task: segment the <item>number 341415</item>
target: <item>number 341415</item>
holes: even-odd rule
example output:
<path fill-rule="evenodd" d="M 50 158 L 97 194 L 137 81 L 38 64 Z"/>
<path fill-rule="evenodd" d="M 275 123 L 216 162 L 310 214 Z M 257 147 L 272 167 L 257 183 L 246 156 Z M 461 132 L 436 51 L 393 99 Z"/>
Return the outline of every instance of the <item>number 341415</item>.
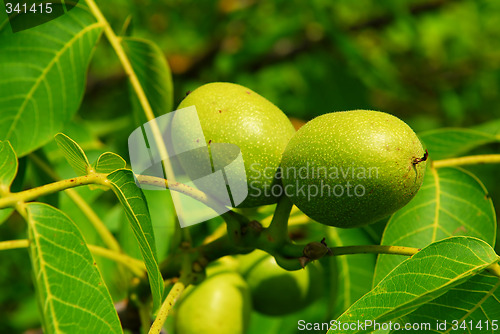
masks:
<path fill-rule="evenodd" d="M 43 13 L 50 14 L 52 11 L 52 3 L 32 3 L 34 4 L 21 3 L 17 2 L 19 3 L 6 3 L 6 12 L 7 14 L 16 13 L 22 14 L 23 13 Z"/>

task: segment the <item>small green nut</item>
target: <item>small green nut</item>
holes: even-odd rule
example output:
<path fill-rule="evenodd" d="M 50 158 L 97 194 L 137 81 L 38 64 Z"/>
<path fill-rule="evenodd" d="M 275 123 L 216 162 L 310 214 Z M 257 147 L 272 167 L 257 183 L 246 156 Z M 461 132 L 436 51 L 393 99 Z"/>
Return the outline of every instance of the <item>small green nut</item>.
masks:
<path fill-rule="evenodd" d="M 241 151 L 246 173 L 237 172 L 240 181 L 247 180 L 248 196 L 238 207 L 252 207 L 275 203 L 281 191 L 271 191 L 276 187 L 282 187 L 275 175 L 280 163 L 281 156 L 289 140 L 295 132 L 294 127 L 284 113 L 272 103 L 252 90 L 237 84 L 221 82 L 205 84 L 192 92 L 179 104 L 178 109 L 195 105 L 207 146 L 216 143 L 224 143 L 237 145 Z M 197 164 L 190 161 L 189 170 L 195 169 Z"/>
<path fill-rule="evenodd" d="M 250 254 L 240 257 L 240 271 L 249 285 L 251 293 L 253 306 L 254 310 L 266 315 L 275 316 L 280 316 L 292 313 L 307 307 L 321 296 L 324 287 L 323 268 L 319 262 L 314 262 L 310 263 L 303 269 L 292 271 L 287 271 L 281 268 L 273 257 L 262 251 L 256 250 Z"/>
<path fill-rule="evenodd" d="M 285 193 L 299 209 L 311 218 L 325 225 L 347 228 L 357 227 L 375 222 L 391 214 L 405 206 L 416 194 L 422 184 L 426 166 L 427 154 L 417 136 L 408 125 L 396 117 L 386 113 L 366 110 L 353 110 L 322 115 L 312 120 L 305 125 L 292 137 L 283 153 L 281 175 Z"/>
<path fill-rule="evenodd" d="M 177 305 L 175 320 L 176 333 L 189 334 L 241 334 L 245 333 L 250 320 L 251 310 L 251 298 L 249 289 L 247 284 L 238 273 L 229 271 L 218 271 L 197 286 L 191 286 L 185 291 Z"/>

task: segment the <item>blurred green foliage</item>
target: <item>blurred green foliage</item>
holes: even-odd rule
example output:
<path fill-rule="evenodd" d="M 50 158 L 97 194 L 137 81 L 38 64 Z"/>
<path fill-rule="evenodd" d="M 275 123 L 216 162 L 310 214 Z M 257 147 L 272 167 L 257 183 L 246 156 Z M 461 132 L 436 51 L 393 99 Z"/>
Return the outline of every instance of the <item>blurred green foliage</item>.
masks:
<path fill-rule="evenodd" d="M 186 92 L 208 82 L 219 81 L 237 82 L 255 90 L 275 103 L 288 115 L 308 120 L 320 114 L 334 111 L 361 108 L 380 110 L 394 114 L 404 119 L 417 131 L 446 126 L 468 126 L 500 117 L 500 100 L 497 93 L 500 86 L 500 2 L 492 0 L 367 1 L 329 0 L 299 1 L 216 0 L 154 1 L 113 0 L 100 3 L 116 31 L 123 31 L 152 40 L 164 51 L 174 74 L 176 105 Z M 108 105 L 110 116 L 117 115 L 124 106 L 112 104 L 108 97 L 109 90 L 119 87 L 125 78 L 116 57 L 104 41 L 98 50 L 89 75 L 91 89 L 87 97 L 91 104 Z M 84 108 L 83 113 L 91 118 L 93 109 L 98 117 L 102 108 Z M 124 22 L 130 22 L 124 30 Z"/>

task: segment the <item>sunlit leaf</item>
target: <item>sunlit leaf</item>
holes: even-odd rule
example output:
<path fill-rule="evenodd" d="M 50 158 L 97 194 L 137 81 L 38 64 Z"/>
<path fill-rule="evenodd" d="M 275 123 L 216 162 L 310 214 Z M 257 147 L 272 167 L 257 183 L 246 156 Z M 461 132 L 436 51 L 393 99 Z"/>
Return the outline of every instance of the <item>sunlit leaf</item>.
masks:
<path fill-rule="evenodd" d="M 3 25 L 0 29 L 0 106 L 0 139 L 8 139 L 20 157 L 49 142 L 54 134 L 61 130 L 64 124 L 77 110 L 81 102 L 85 86 L 86 71 L 94 47 L 102 31 L 102 25 L 97 23 L 86 7 L 78 6 L 67 13 L 49 22 L 36 27 L 11 34 L 9 25 Z"/>
<path fill-rule="evenodd" d="M 126 163 L 124 159 L 120 156 L 114 153 L 110 152 L 106 152 L 99 156 L 95 164 L 94 168 L 97 173 L 101 173 L 108 174 L 116 170 L 121 169 L 126 167 Z"/>
<path fill-rule="evenodd" d="M 27 205 L 29 229 L 30 253 L 33 266 L 36 290 L 43 319 L 44 333 L 122 333 L 120 322 L 108 291 L 80 232 L 71 220 L 60 211 L 48 205 L 40 203 L 31 203 Z"/>
<path fill-rule="evenodd" d="M 18 165 L 18 161 L 15 153 L 9 141 L 0 141 L 0 186 L 1 186 L 8 190 L 10 187 L 17 173 Z"/>
<path fill-rule="evenodd" d="M 17 173 L 18 167 L 18 161 L 15 153 L 12 147 L 8 141 L 0 141 L 0 198 L 2 193 L 3 192 L 7 192 L 10 188 L 13 181 Z M 12 208 L 6 208 L 0 210 L 0 224 L 8 218 L 12 214 L 13 210 Z"/>
<path fill-rule="evenodd" d="M 371 320 L 382 323 L 400 318 L 416 310 L 423 305 L 428 303 L 443 295 L 451 289 L 462 284 L 492 264 L 498 261 L 499 257 L 487 243 L 478 239 L 467 237 L 452 237 L 432 244 L 406 260 L 399 265 L 372 290 L 355 303 L 341 316 L 337 320 L 343 323 Z M 354 329 L 348 329 L 339 330 L 332 327 L 328 333 L 365 333 L 373 331 L 373 327 L 360 329 L 355 326 Z"/>
<path fill-rule="evenodd" d="M 466 235 L 479 238 L 494 246 L 496 237 L 496 218 L 494 208 L 486 190 L 477 178 L 470 173 L 460 169 L 452 168 L 444 168 L 440 169 L 428 169 L 422 186 L 414 199 L 406 206 L 393 215 L 386 226 L 382 240 L 382 245 L 392 245 L 422 248 L 436 241 L 452 236 Z M 394 268 L 406 258 L 402 256 L 390 255 L 379 255 L 374 280 L 374 284 L 378 282 Z"/>
<path fill-rule="evenodd" d="M 89 171 L 90 167 L 86 154 L 76 142 L 66 135 L 62 133 L 58 133 L 55 137 L 55 141 L 63 153 L 65 157 L 69 164 L 77 174 L 78 176 L 87 175 Z"/>
<path fill-rule="evenodd" d="M 137 187 L 132 171 L 128 170 L 118 170 L 108 175 L 107 179 L 111 182 L 114 191 L 124 208 L 133 230 L 135 236 L 138 242 L 147 270 L 153 298 L 154 308 L 157 309 L 161 303 L 163 297 L 164 283 L 158 265 L 153 227 L 151 221 L 146 201 L 141 189 Z"/>
<path fill-rule="evenodd" d="M 434 160 L 444 159 L 458 156 L 468 152 L 475 148 L 489 143 L 500 142 L 500 136 L 488 133 L 470 129 L 452 128 L 445 128 L 441 129 L 433 130 L 419 134 L 420 139 L 424 142 L 429 152 L 429 157 Z"/>

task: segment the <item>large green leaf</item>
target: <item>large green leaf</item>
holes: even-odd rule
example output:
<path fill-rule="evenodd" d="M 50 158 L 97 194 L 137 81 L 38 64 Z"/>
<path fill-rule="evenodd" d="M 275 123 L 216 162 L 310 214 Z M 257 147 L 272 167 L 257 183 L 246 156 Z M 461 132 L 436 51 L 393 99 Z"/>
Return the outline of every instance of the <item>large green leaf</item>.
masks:
<path fill-rule="evenodd" d="M 384 232 L 381 244 L 422 248 L 433 242 L 452 236 L 465 235 L 479 238 L 494 246 L 496 238 L 496 220 L 495 211 L 491 200 L 487 195 L 487 191 L 477 178 L 464 170 L 453 168 L 444 168 L 440 169 L 428 169 L 422 186 L 414 199 L 406 206 L 394 214 L 389 221 Z M 406 258 L 402 256 L 388 255 L 380 255 L 377 262 L 374 280 L 375 284 Z"/>
<path fill-rule="evenodd" d="M 62 212 L 48 205 L 40 203 L 31 203 L 27 205 L 29 229 L 30 252 L 34 273 L 35 284 L 43 319 L 43 325 L 45 333 L 122 333 L 121 325 L 110 296 L 92 256 L 87 247 L 83 238 L 74 223 Z"/>
<path fill-rule="evenodd" d="M 437 322 L 443 327 L 438 329 L 442 332 L 453 327 L 461 332 L 476 333 L 496 333 L 500 327 L 500 279 L 484 272 L 474 276 L 466 282 L 452 289 L 442 296 L 424 305 L 414 312 L 400 319 L 399 322 L 403 324 L 413 324 L 430 323 L 435 326 Z M 496 320 L 494 324 L 490 320 Z M 465 331 L 463 327 L 469 328 Z M 446 326 L 442 325 L 446 322 Z M 419 333 L 422 331 L 414 331 Z"/>
<path fill-rule="evenodd" d="M 18 161 L 15 153 L 9 141 L 0 141 L 0 197 L 3 192 L 8 192 L 17 173 L 18 167 Z M 0 224 L 8 218 L 12 214 L 13 210 L 12 208 L 6 208 L 0 210 Z"/>
<path fill-rule="evenodd" d="M 419 134 L 420 139 L 424 142 L 429 152 L 429 157 L 434 160 L 444 159 L 459 156 L 475 148 L 489 143 L 500 142 L 500 136 L 475 130 L 456 128 L 445 128 L 441 129 L 433 130 Z"/>
<path fill-rule="evenodd" d="M 54 134 L 61 130 L 64 124 L 77 110 L 81 102 L 84 90 L 86 71 L 93 49 L 102 31 L 102 25 L 97 23 L 86 7 L 80 5 L 60 17 L 42 25 L 12 34 L 8 25 L 3 25 L 0 29 L 0 74 L 0 139 L 8 139 L 20 157 L 40 147 L 50 140 Z"/>
<path fill-rule="evenodd" d="M 371 290 L 376 257 L 374 254 L 358 254 L 360 255 L 337 256 L 338 280 L 338 286 L 336 294 L 337 301 L 335 313 L 335 317 L 339 315 L 349 308 L 355 301 Z M 333 242 L 332 246 L 338 247 L 352 245 L 369 245 L 373 242 L 362 229 L 346 229 L 328 228 L 328 234 L 330 242 Z"/>
<path fill-rule="evenodd" d="M 341 316 L 337 320 L 342 323 L 350 323 L 359 321 L 363 323 L 368 319 L 380 323 L 396 320 L 416 310 L 423 305 L 429 303 L 452 289 L 462 284 L 492 264 L 496 263 L 500 259 L 489 244 L 479 239 L 467 237 L 452 237 L 432 244 L 406 260 L 399 265 L 372 290 L 355 303 Z M 328 333 L 365 333 L 373 331 L 373 328 L 355 328 L 348 330 L 339 330 L 332 327 Z"/>
<path fill-rule="evenodd" d="M 133 68 L 155 115 L 158 116 L 172 111 L 173 107 L 173 86 L 170 68 L 167 63 L 164 55 L 159 47 L 150 41 L 142 39 L 129 37 L 122 37 L 121 42 L 131 62 Z M 134 110 L 140 124 L 147 122 L 142 109 L 139 105 L 135 92 L 131 94 Z"/>
<path fill-rule="evenodd" d="M 66 159 L 75 172 L 80 176 L 88 174 L 90 167 L 87 157 L 85 153 L 82 149 L 76 142 L 66 135 L 62 133 L 58 133 L 55 137 L 55 140 L 57 144 L 62 151 Z"/>
<path fill-rule="evenodd" d="M 146 201 L 141 189 L 137 187 L 132 171 L 122 169 L 109 174 L 107 178 L 110 182 L 114 191 L 124 208 L 140 248 L 146 267 L 153 298 L 154 307 L 155 311 L 161 304 L 163 297 L 164 283 L 159 269 L 153 228 Z"/>

